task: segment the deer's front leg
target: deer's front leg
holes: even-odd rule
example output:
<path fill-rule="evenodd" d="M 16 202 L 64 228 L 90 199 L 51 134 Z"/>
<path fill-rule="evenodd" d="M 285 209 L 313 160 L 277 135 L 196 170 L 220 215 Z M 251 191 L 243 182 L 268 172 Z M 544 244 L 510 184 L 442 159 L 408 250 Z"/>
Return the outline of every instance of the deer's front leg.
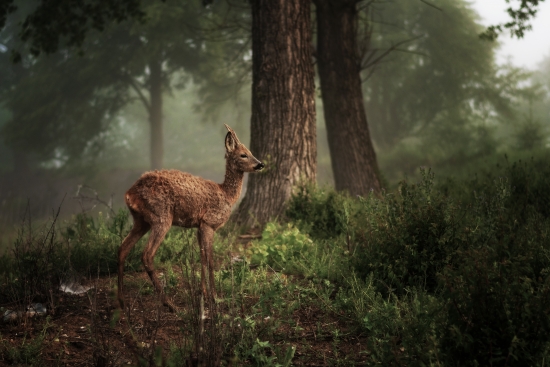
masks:
<path fill-rule="evenodd" d="M 199 236 L 201 252 L 201 263 L 202 267 L 201 272 L 201 285 L 203 288 L 203 295 L 204 293 L 206 298 L 207 296 L 205 284 L 206 278 L 206 268 L 208 268 L 209 284 L 209 294 L 212 301 L 216 295 L 215 287 L 214 270 L 213 247 L 214 229 L 205 223 L 202 223 L 199 228 Z"/>

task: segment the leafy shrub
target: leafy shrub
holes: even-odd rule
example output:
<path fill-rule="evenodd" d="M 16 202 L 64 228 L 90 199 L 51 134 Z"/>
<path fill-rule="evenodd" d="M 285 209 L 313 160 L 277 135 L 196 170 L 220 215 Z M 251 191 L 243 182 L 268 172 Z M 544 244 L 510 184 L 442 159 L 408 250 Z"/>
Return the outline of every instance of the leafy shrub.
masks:
<path fill-rule="evenodd" d="M 2 255 L 0 262 L 2 266 L 0 270 L 0 298 L 9 299 L 20 304 L 22 308 L 35 301 L 50 303 L 52 294 L 59 287 L 59 282 L 63 275 L 64 268 L 58 265 L 63 261 L 58 250 L 60 244 L 56 236 L 55 220 L 48 225 L 35 229 L 31 227 L 21 227 L 11 250 Z"/>
<path fill-rule="evenodd" d="M 518 226 L 506 221 L 496 223 L 494 234 L 484 243 L 480 241 L 460 250 L 453 265 L 446 268 L 439 275 L 444 288 L 441 297 L 448 302 L 448 328 L 442 339 L 443 347 L 456 363 L 463 365 L 536 365 L 541 363 L 549 345 L 550 339 L 550 321 L 548 307 L 550 300 L 550 247 L 547 240 L 550 221 L 531 218 L 527 224 Z"/>
<path fill-rule="evenodd" d="M 515 162 L 508 166 L 506 172 L 510 182 L 511 188 L 511 193 L 509 203 L 512 215 L 517 219 L 523 221 L 527 220 L 533 213 L 537 213 L 541 215 L 545 218 L 550 218 L 550 162 L 546 159 L 535 159 L 533 158 L 528 162 L 523 161 Z"/>
<path fill-rule="evenodd" d="M 509 209 L 506 214 L 514 219 L 523 221 L 534 212 L 541 214 L 546 218 L 550 217 L 550 157 L 546 151 L 542 151 L 524 159 L 519 159 L 511 163 L 506 155 L 504 160 L 492 165 L 477 169 L 472 173 L 468 173 L 467 176 L 447 177 L 436 183 L 436 188 L 444 195 L 466 204 L 474 202 L 476 198 L 491 195 L 494 186 L 494 182 L 504 179 L 508 181 L 510 188 L 510 194 L 506 200 L 505 206 Z"/>
<path fill-rule="evenodd" d="M 445 305 L 440 299 L 422 292 L 414 291 L 401 297 L 392 294 L 384 298 L 374 285 L 375 279 L 371 276 L 363 282 L 353 275 L 348 281 L 347 287 L 340 290 L 336 301 L 341 309 L 351 314 L 361 332 L 367 332 L 369 336 L 367 342 L 367 351 L 370 363 L 385 366 L 393 365 L 406 366 L 441 365 L 443 356 L 439 344 L 439 337 L 445 325 Z"/>
<path fill-rule="evenodd" d="M 262 240 L 254 242 L 248 250 L 251 260 L 251 262 L 259 264 L 267 264 L 280 269 L 284 268 L 293 259 L 309 251 L 313 245 L 313 241 L 305 234 L 291 224 L 281 225 L 274 222 L 269 222 L 266 226 L 262 234 Z"/>
<path fill-rule="evenodd" d="M 72 270 L 81 273 L 100 273 L 105 274 L 116 272 L 117 266 L 117 250 L 129 229 L 128 222 L 128 214 L 126 210 L 120 210 L 116 215 L 109 219 L 100 214 L 97 219 L 84 214 L 77 215 L 67 226 L 63 234 L 63 238 L 64 248 L 59 250 L 64 252 L 65 261 Z M 127 261 L 130 265 L 135 267 L 139 258 L 131 255 Z"/>
<path fill-rule="evenodd" d="M 159 248 L 155 256 L 155 262 L 159 264 L 178 260 L 184 253 L 184 248 L 192 247 L 193 246 L 198 247 L 196 230 L 194 229 L 172 228 L 167 234 L 162 244 Z M 142 252 L 138 250 L 137 252 Z"/>
<path fill-rule="evenodd" d="M 296 223 L 302 231 L 308 233 L 311 237 L 324 239 L 336 237 L 343 233 L 345 233 L 349 225 L 350 219 L 354 216 L 357 206 L 357 202 L 347 195 L 343 193 L 338 193 L 333 189 L 326 189 L 318 188 L 313 184 L 307 182 L 296 187 L 294 192 L 287 205 L 286 215 L 288 219 Z"/>
<path fill-rule="evenodd" d="M 423 181 L 416 186 L 403 182 L 395 195 L 385 195 L 382 200 L 372 198 L 363 200 L 363 207 L 364 222 L 356 229 L 358 245 L 355 261 L 355 268 L 364 278 L 372 273 L 379 283 L 379 290 L 386 293 L 395 292 L 403 295 L 409 287 L 414 287 L 434 292 L 438 286 L 437 274 L 452 260 L 450 256 L 459 243 L 460 222 L 462 214 L 457 205 L 443 197 L 433 189 L 433 174 L 425 171 Z"/>
<path fill-rule="evenodd" d="M 471 194 L 471 201 L 457 202 L 433 188 L 433 176 L 424 172 L 423 180 L 418 185 L 402 184 L 397 194 L 363 200 L 365 220 L 357 229 L 358 248 L 354 264 L 357 271 L 365 279 L 373 279 L 374 289 L 370 306 L 361 311 L 368 319 L 357 317 L 377 342 L 369 347 L 383 365 L 393 359 L 395 364 L 406 365 L 434 362 L 433 357 L 450 365 L 472 366 L 483 365 L 537 365 L 542 363 L 550 346 L 550 317 L 547 306 L 550 301 L 550 220 L 534 198 L 546 196 L 550 188 L 542 188 L 546 178 L 537 176 L 545 169 L 518 163 L 508 167 L 509 178 L 502 177 L 492 182 L 479 185 L 479 190 Z M 406 341 L 415 339 L 427 341 L 437 337 L 438 342 L 417 352 L 417 362 L 399 362 L 407 353 Z M 429 329 L 417 309 L 430 309 L 431 299 L 440 307 L 441 318 Z M 425 330 L 421 336 L 417 330 Z M 380 299 L 376 292 L 385 297 Z"/>

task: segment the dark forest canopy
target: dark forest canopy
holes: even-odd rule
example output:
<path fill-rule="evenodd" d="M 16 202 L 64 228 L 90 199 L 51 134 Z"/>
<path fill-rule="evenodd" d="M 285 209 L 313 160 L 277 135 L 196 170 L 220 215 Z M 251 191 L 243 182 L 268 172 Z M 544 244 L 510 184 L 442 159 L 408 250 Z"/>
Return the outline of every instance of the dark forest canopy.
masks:
<path fill-rule="evenodd" d="M 129 19 L 134 19 L 141 22 L 146 21 L 146 13 L 143 8 L 143 0 L 88 0 L 84 1 L 58 0 L 53 1 L 37 0 L 34 4 L 34 9 L 29 12 L 20 24 L 19 37 L 28 44 L 30 52 L 35 56 L 41 53 L 51 53 L 57 51 L 62 43 L 70 47 L 80 48 L 83 44 L 87 33 L 91 30 L 103 31 L 110 23 L 119 23 Z M 545 0 L 519 0 L 519 5 L 516 0 L 507 10 L 511 20 L 503 24 L 492 25 L 481 35 L 486 38 L 494 39 L 506 29 L 514 36 L 521 38 L 525 32 L 531 29 L 531 20 L 536 16 L 539 4 Z M 4 0 L 0 4 L 0 29 L 5 28 L 9 15 L 27 7 L 26 1 Z M 14 53 L 16 60 L 20 58 L 19 50 L 15 48 Z M 436 6 L 427 1 L 418 0 L 428 5 Z M 210 0 L 203 0 L 202 4 L 210 4 Z M 199 0 L 187 0 L 189 1 L 199 3 Z M 510 0 L 502 0 L 510 4 Z M 164 2 L 164 0 L 155 0 L 159 2 Z"/>

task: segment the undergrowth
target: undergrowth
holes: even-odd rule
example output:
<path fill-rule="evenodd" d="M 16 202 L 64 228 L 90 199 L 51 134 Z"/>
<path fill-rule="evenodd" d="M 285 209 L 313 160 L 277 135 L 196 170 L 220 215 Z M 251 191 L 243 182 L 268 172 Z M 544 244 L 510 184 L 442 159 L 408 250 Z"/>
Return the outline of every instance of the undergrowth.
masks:
<path fill-rule="evenodd" d="M 166 292 L 186 307 L 176 316 L 185 326 L 171 346 L 160 346 L 154 341 L 162 310 L 144 327 L 129 313 L 125 326 L 132 337 L 137 365 L 228 365 L 283 366 L 308 363 L 319 354 L 315 343 L 329 343 L 333 351 L 321 357 L 326 365 L 439 366 L 510 366 L 545 365 L 550 345 L 550 242 L 550 212 L 547 204 L 550 197 L 550 165 L 544 160 L 531 160 L 505 164 L 463 179 L 437 179 L 431 170 L 421 170 L 419 183 L 403 182 L 395 190 L 359 198 L 306 184 L 298 187 L 289 202 L 285 221 L 267 223 L 260 238 L 236 247 L 237 233 L 226 231 L 216 236 L 215 253 L 220 265 L 215 277 L 220 296 L 214 304 L 201 300 L 198 246 L 194 230 L 171 229 L 156 257 L 157 266 L 162 269 Z M 78 216 L 63 226 L 50 225 L 41 229 L 23 228 L 12 252 L 0 258 L 1 294 L 22 306 L 36 301 L 47 302 L 55 310 L 59 282 L 70 276 L 108 276 L 116 271 L 116 249 L 129 229 L 128 215 L 123 210 L 111 218 Z M 100 316 L 94 317 L 90 329 L 95 341 L 94 364 L 117 365 Z M 2 361 L 21 361 L 39 356 L 40 342 L 25 342 L 16 349 L 3 337 Z M 140 269 L 141 241 L 127 260 L 127 274 Z M 148 282 L 135 291 L 136 304 L 140 304 L 140 297 L 153 296 Z M 110 325 L 121 325 L 119 313 L 114 315 Z M 350 352 L 355 345 L 361 345 L 355 355 Z M 92 316 L 102 312 L 92 307 Z"/>
<path fill-rule="evenodd" d="M 550 343 L 550 317 L 546 306 L 550 301 L 550 221 L 547 202 L 550 196 L 550 166 L 545 159 L 504 164 L 469 180 L 435 180 L 431 170 L 421 170 L 421 180 L 417 183 L 402 182 L 394 192 L 385 193 L 379 198 L 371 196 L 349 203 L 354 252 L 350 260 L 354 270 L 345 274 L 346 281 L 339 290 L 337 303 L 356 320 L 359 329 L 370 335 L 368 352 L 374 365 L 455 365 L 459 366 L 496 365 L 508 366 L 541 365 L 547 360 Z M 304 185 L 293 198 L 287 215 L 312 236 L 320 232 L 325 239 L 329 233 L 333 241 L 345 242 L 342 225 L 325 225 L 323 217 L 341 218 L 346 204 L 333 207 L 334 195 Z M 343 194 L 338 200 L 352 201 Z M 307 208 L 301 214 L 296 208 Z"/>

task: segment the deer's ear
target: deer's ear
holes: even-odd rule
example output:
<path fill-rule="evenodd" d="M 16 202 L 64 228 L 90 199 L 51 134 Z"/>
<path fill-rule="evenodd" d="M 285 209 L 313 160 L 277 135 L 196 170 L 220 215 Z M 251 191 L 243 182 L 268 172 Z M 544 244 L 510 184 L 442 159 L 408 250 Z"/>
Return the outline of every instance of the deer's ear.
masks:
<path fill-rule="evenodd" d="M 227 152 L 231 152 L 237 147 L 237 143 L 232 132 L 228 132 L 226 135 L 225 142 L 226 150 Z"/>
<path fill-rule="evenodd" d="M 235 143 L 235 147 L 241 144 L 234 130 L 230 128 L 227 124 L 224 124 L 228 131 L 232 136 Z"/>

